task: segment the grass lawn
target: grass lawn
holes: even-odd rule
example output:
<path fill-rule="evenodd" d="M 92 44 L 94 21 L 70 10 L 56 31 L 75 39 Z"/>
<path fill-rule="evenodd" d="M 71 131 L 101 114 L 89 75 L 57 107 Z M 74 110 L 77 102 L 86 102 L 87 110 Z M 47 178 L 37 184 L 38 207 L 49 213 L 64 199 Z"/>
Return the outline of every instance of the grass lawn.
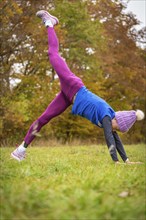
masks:
<path fill-rule="evenodd" d="M 1 148 L 1 211 L 1 220 L 12 220 L 16 219 L 21 220 L 29 219 L 42 220 L 69 220 L 73 219 L 80 220 L 89 219 L 102 220 L 146 220 L 146 163 L 145 159 L 146 157 L 145 144 L 137 145 L 125 146 L 126 151 L 131 161 L 141 161 L 145 164 L 128 165 L 124 164 L 115 165 L 112 161 L 106 146 L 101 146 L 57 147 L 50 148 L 44 147 L 37 148 L 33 147 L 27 149 L 27 159 L 20 163 L 10 159 L 10 152 L 14 149 L 10 148 Z"/>

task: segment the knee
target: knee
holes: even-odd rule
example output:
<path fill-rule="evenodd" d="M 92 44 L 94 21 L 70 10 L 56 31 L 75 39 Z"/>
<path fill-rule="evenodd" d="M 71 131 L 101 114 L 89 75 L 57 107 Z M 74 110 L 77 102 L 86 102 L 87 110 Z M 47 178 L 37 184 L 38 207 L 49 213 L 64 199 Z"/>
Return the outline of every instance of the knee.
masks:
<path fill-rule="evenodd" d="M 49 57 L 55 56 L 59 53 L 54 49 L 50 48 L 49 47 L 48 54 Z"/>
<path fill-rule="evenodd" d="M 55 57 L 54 54 L 55 53 L 51 50 L 49 50 L 48 53 L 48 57 L 51 64 L 52 64 L 52 63 Z"/>
<path fill-rule="evenodd" d="M 38 129 L 39 129 L 49 122 L 49 121 L 47 117 L 41 117 L 37 119 L 37 121 Z"/>
<path fill-rule="evenodd" d="M 48 49 L 48 56 L 51 57 L 49 56 L 53 55 L 53 53 L 52 49 Z"/>
<path fill-rule="evenodd" d="M 54 48 L 49 48 L 48 51 L 48 56 L 50 57 L 54 56 L 52 57 L 57 57 L 58 55 L 58 50 L 57 50 Z"/>

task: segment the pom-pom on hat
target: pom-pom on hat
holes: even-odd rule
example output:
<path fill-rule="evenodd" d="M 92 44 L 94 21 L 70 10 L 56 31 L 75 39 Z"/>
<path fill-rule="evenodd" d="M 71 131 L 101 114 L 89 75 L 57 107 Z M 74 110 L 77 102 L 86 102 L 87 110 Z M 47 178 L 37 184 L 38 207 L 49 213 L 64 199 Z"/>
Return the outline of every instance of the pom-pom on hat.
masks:
<path fill-rule="evenodd" d="M 119 127 L 119 130 L 124 133 L 125 132 L 126 132 L 132 127 L 135 122 L 140 120 L 144 119 L 144 114 L 141 110 L 137 110 L 137 111 L 132 110 L 130 111 L 120 111 L 116 112 L 115 117 Z"/>

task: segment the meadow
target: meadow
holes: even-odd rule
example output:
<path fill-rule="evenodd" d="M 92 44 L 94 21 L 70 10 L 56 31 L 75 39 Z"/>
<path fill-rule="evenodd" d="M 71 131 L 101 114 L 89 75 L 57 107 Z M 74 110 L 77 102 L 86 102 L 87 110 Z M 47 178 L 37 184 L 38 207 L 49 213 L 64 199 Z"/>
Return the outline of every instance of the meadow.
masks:
<path fill-rule="evenodd" d="M 146 164 L 145 158 L 146 154 L 146 149 L 144 144 L 138 145 L 126 145 L 125 148 L 129 158 L 133 161 L 142 161 L 144 164 L 125 165 L 127 164 L 113 164 L 106 146 L 82 146 L 38 147 L 32 147 L 28 148 L 26 160 L 20 163 L 10 158 L 10 152 L 14 149 L 6 147 L 1 148 L 1 188 L 0 192 L 1 196 L 1 220 L 49 220 L 82 220 L 86 219 L 90 220 L 145 220 L 146 216 L 146 176 L 145 172 Z"/>

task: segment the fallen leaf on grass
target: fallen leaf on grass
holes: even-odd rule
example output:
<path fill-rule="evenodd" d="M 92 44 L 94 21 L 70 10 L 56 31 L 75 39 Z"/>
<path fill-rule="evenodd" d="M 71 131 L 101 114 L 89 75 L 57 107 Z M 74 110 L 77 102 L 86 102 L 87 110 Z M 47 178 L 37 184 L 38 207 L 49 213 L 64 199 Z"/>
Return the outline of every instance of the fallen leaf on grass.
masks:
<path fill-rule="evenodd" d="M 121 192 L 118 196 L 124 198 L 130 195 L 130 193 L 126 191 Z"/>

